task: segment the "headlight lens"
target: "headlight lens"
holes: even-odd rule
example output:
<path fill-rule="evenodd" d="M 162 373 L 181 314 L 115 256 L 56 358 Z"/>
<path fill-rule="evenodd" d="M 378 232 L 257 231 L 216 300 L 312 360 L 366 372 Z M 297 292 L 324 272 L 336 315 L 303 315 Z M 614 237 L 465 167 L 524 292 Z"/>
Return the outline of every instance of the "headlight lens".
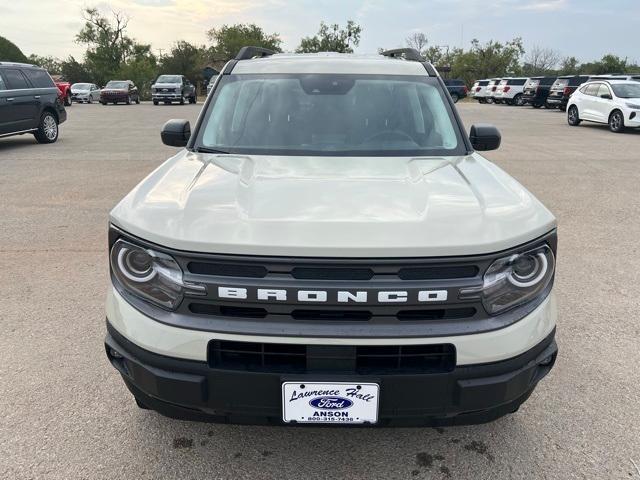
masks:
<path fill-rule="evenodd" d="M 184 281 L 182 271 L 178 264 L 171 256 L 135 245 L 119 238 L 111 248 L 110 261 L 112 272 L 123 287 L 132 294 L 166 309 L 175 310 L 183 299 L 185 293 L 200 295 L 205 293 L 205 286 Z"/>
<path fill-rule="evenodd" d="M 480 299 L 488 313 L 494 315 L 503 312 L 532 300 L 543 292 L 553 279 L 555 267 L 555 261 L 553 253 L 549 246 L 545 245 L 534 249 L 499 259 L 493 262 L 484 275 L 482 287 L 463 288 L 460 292 L 460 299 Z"/>

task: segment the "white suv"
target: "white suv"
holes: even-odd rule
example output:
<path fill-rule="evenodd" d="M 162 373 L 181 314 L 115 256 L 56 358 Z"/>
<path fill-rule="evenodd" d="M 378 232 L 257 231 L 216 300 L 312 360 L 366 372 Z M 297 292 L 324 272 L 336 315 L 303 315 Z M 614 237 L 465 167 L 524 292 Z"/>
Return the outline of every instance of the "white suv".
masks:
<path fill-rule="evenodd" d="M 111 284 L 108 291 L 106 353 L 140 406 L 177 418 L 247 423 L 292 424 L 444 425 L 485 422 L 516 411 L 554 364 L 557 348 L 554 339 L 557 310 L 553 291 L 556 244 L 556 221 L 553 215 L 517 181 L 476 152 L 498 148 L 501 136 L 492 125 L 475 125 L 468 136 L 439 74 L 416 50 L 398 49 L 371 56 L 340 54 L 277 54 L 247 46 L 223 70 L 193 129 L 186 120 L 169 120 L 161 132 L 165 144 L 184 147 L 143 180 L 111 211 L 109 239 Z"/>
<path fill-rule="evenodd" d="M 591 81 L 584 84 L 570 97 L 567 108 L 567 117 L 569 125 L 578 126 L 583 120 L 600 123 L 608 124 L 611 131 L 618 133 L 624 132 L 627 127 L 640 127 L 640 82 L 632 81 L 610 80 L 606 81 Z"/>
<path fill-rule="evenodd" d="M 479 80 L 475 81 L 469 93 L 469 97 L 476 99 L 481 103 L 486 103 L 487 90 L 487 86 L 489 83 L 489 79 L 485 79 L 483 80 Z"/>
<path fill-rule="evenodd" d="M 528 80 L 528 78 L 520 77 L 522 78 L 503 78 L 498 84 L 494 94 L 493 95 L 494 102 L 499 104 L 504 103 L 510 105 L 522 106 L 523 104 L 522 98 L 524 87 Z"/>

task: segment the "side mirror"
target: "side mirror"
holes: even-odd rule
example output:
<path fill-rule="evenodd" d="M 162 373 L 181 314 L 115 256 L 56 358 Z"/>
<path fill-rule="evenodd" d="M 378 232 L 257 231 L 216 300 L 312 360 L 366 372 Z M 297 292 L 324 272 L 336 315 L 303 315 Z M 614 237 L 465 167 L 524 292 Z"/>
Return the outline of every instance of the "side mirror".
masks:
<path fill-rule="evenodd" d="M 608 100 L 612 99 L 612 96 L 610 94 L 603 94 L 599 96 L 603 99 L 610 99 Z"/>
<path fill-rule="evenodd" d="M 163 143 L 170 146 L 181 147 L 186 146 L 190 136 L 190 123 L 188 120 L 180 119 L 171 119 L 166 122 L 163 127 L 161 133 L 161 138 Z"/>
<path fill-rule="evenodd" d="M 476 124 L 471 127 L 469 138 L 474 149 L 480 151 L 486 151 L 498 149 L 501 143 L 501 134 L 495 126 L 488 124 Z"/>

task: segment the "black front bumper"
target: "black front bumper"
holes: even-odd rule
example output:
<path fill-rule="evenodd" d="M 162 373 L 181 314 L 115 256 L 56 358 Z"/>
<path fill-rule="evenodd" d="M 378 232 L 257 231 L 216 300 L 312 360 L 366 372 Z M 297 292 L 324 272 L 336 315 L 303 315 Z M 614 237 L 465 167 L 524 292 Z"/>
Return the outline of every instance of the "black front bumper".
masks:
<path fill-rule="evenodd" d="M 516 411 L 532 392 L 536 385 L 552 368 L 558 352 L 554 338 L 555 331 L 534 348 L 512 359 L 489 364 L 456 367 L 452 372 L 432 374 L 404 374 L 360 375 L 322 372 L 300 375 L 215 369 L 202 362 L 165 357 L 140 348 L 123 337 L 107 322 L 106 350 L 109 360 L 121 374 L 127 386 L 140 403 L 169 417 L 189 420 L 231 423 L 283 425 L 281 387 L 283 381 L 346 381 L 380 383 L 379 426 L 440 426 L 484 423 Z M 114 356 L 112 351 L 118 352 L 121 358 Z"/>

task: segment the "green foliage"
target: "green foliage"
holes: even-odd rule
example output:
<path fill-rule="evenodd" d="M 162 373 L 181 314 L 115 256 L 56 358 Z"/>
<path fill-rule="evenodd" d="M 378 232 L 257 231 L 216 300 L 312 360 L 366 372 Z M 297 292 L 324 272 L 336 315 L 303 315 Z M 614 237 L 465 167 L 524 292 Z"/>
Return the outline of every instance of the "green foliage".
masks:
<path fill-rule="evenodd" d="M 62 74 L 62 66 L 60 60 L 54 57 L 50 56 L 40 56 L 35 54 L 31 54 L 28 58 L 28 62 L 35 65 L 39 66 L 45 69 L 52 75 L 58 75 Z"/>
<path fill-rule="evenodd" d="M 207 31 L 207 35 L 212 43 L 212 52 L 216 59 L 226 61 L 234 58 L 240 49 L 245 46 L 253 46 L 266 48 L 280 52 L 281 40 L 278 33 L 267 34 L 258 26 L 254 24 L 236 24 L 234 25 L 224 25 L 219 28 L 213 28 Z"/>
<path fill-rule="evenodd" d="M 0 61 L 16 62 L 27 63 L 28 59 L 16 45 L 4 37 L 0 36 Z"/>
<path fill-rule="evenodd" d="M 151 54 L 149 45 L 137 45 L 130 54 L 127 62 L 122 64 L 112 79 L 127 80 L 132 80 L 138 89 L 141 99 L 150 99 L 151 95 L 150 88 L 157 75 L 158 67 L 155 56 Z"/>
<path fill-rule="evenodd" d="M 202 74 L 203 68 L 209 64 L 209 50 L 204 46 L 197 46 L 185 41 L 177 41 L 172 47 L 169 53 L 159 59 L 159 74 L 183 74 L 193 82 L 202 82 L 204 79 Z"/>
<path fill-rule="evenodd" d="M 304 37 L 295 52 L 302 53 L 327 52 L 353 53 L 353 47 L 359 46 L 362 28 L 352 20 L 348 20 L 346 28 L 343 29 L 337 24 L 329 26 L 323 22 L 320 23 L 320 27 L 318 32 L 314 37 Z"/>
<path fill-rule="evenodd" d="M 73 56 L 69 56 L 68 59 L 60 62 L 60 72 L 66 80 L 72 84 L 74 83 L 85 82 L 95 83 L 100 86 L 104 86 L 95 80 L 91 72 L 87 68 L 85 64 L 77 61 Z"/>

